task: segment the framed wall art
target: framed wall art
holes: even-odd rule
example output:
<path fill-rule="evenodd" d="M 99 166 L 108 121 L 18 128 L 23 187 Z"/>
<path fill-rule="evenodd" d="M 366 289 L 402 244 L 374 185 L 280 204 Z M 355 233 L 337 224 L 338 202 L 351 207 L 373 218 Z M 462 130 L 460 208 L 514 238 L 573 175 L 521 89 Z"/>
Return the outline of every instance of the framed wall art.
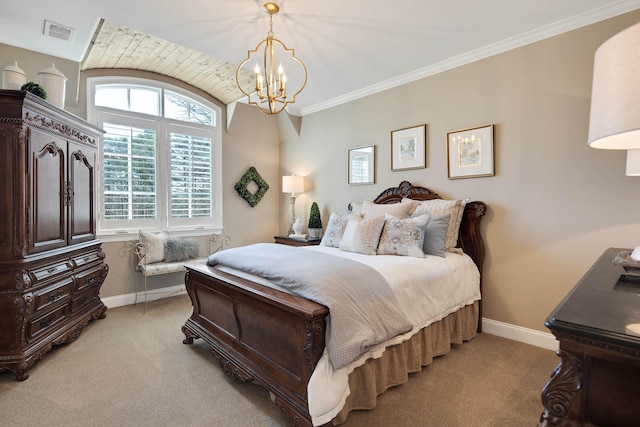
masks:
<path fill-rule="evenodd" d="M 449 132 L 447 134 L 448 178 L 453 179 L 492 176 L 494 175 L 494 155 L 493 124 L 484 126 Z"/>
<path fill-rule="evenodd" d="M 426 168 L 426 124 L 408 128 L 397 130 L 391 132 L 391 167 L 392 171 L 423 168 Z"/>
<path fill-rule="evenodd" d="M 348 184 L 352 185 L 363 184 L 375 184 L 375 145 L 362 147 L 349 149 L 348 152 Z"/>

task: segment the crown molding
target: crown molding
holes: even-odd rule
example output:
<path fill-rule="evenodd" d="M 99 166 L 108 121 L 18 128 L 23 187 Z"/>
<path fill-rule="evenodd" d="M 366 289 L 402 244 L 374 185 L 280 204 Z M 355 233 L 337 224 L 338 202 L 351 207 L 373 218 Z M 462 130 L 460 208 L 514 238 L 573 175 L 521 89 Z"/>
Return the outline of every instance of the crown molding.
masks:
<path fill-rule="evenodd" d="M 479 49 L 459 55 L 423 68 L 384 81 L 311 106 L 300 109 L 299 113 L 302 116 L 314 113 L 368 96 L 452 69 L 542 40 L 598 22 L 635 10 L 640 9 L 640 0 L 623 0 L 618 2 L 601 7 L 511 38 L 485 46 Z"/>

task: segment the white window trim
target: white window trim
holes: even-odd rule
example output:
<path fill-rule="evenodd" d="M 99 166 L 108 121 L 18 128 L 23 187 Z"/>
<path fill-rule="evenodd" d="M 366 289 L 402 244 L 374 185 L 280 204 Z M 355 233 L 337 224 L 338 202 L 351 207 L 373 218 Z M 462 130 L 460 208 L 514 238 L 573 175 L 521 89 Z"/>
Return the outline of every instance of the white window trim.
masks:
<path fill-rule="evenodd" d="M 213 137 L 212 150 L 213 162 L 212 166 L 213 174 L 212 178 L 213 194 L 213 224 L 207 224 L 175 226 L 164 226 L 168 223 L 164 218 L 162 225 L 156 228 L 144 228 L 149 231 L 166 231 L 173 235 L 180 236 L 196 236 L 223 232 L 222 167 L 222 134 L 221 125 L 222 113 L 221 108 L 202 97 L 179 87 L 159 81 L 144 78 L 106 76 L 87 78 L 87 120 L 97 126 L 101 125 L 100 113 L 122 115 L 122 110 L 103 107 L 95 107 L 93 101 L 95 97 L 95 89 L 97 85 L 108 84 L 139 85 L 156 87 L 168 90 L 192 99 L 212 109 L 216 115 L 216 122 L 213 128 Z M 97 234 L 104 242 L 128 240 L 137 238 L 140 228 L 136 227 L 102 230 L 98 224 Z M 100 149 L 96 166 L 96 175 L 98 198 L 102 199 L 104 194 L 100 191 L 102 180 L 102 156 Z M 169 124 L 164 129 L 187 125 L 193 127 L 211 128 L 190 122 L 168 119 L 162 119 Z M 159 117 L 127 111 L 127 114 L 142 119 L 156 119 Z M 167 183 L 157 182 L 158 192 L 167 192 Z M 101 219 L 102 211 L 102 202 L 96 201 L 96 211 Z M 164 157 L 165 153 L 158 153 L 158 157 Z M 160 197 L 166 198 L 166 193 Z M 167 205 L 166 201 L 163 206 Z"/>

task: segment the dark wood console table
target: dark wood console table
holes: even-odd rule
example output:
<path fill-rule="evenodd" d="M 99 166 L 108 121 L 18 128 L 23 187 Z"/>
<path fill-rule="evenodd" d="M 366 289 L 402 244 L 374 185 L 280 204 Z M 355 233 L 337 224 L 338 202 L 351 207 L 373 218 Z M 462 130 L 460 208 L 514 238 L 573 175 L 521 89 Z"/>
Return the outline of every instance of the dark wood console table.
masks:
<path fill-rule="evenodd" d="M 606 250 L 581 280 L 549 316 L 545 324 L 560 342 L 557 354 L 561 360 L 542 392 L 542 401 L 545 407 L 538 426 L 588 426 L 615 427 L 640 425 L 640 337 L 627 333 L 627 325 L 640 323 L 640 277 L 626 276 L 623 268 L 612 263 L 613 258 L 624 249 L 612 248 Z"/>

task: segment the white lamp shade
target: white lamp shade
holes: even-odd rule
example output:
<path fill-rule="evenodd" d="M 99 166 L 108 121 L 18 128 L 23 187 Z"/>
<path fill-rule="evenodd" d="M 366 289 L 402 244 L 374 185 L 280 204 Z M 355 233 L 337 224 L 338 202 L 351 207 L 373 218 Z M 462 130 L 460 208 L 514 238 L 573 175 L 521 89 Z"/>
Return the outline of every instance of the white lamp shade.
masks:
<path fill-rule="evenodd" d="M 285 193 L 290 193 L 294 194 L 304 192 L 304 176 L 299 176 L 292 175 L 290 176 L 282 176 L 282 191 Z"/>
<path fill-rule="evenodd" d="M 640 24 L 635 24 L 610 38 L 598 48 L 595 54 L 588 142 L 590 147 L 605 149 L 640 149 Z"/>
<path fill-rule="evenodd" d="M 626 176 L 640 176 L 640 149 L 638 150 L 627 150 L 626 169 Z"/>

